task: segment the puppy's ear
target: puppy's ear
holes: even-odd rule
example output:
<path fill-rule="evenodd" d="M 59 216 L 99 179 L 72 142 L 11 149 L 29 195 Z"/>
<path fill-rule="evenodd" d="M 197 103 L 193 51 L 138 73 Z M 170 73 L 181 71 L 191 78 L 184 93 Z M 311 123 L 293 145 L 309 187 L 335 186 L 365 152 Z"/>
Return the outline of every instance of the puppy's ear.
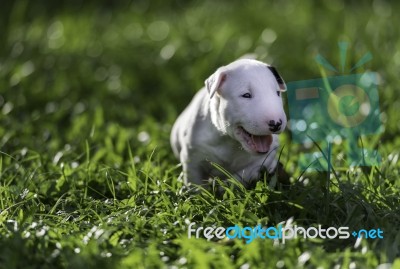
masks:
<path fill-rule="evenodd" d="M 278 72 L 275 67 L 271 66 L 267 66 L 270 71 L 271 71 L 275 78 L 278 83 L 279 87 L 281 91 L 286 91 L 286 85 L 284 81 Z"/>
<path fill-rule="evenodd" d="M 210 99 L 214 96 L 215 92 L 220 88 L 226 79 L 227 75 L 220 67 L 217 71 L 208 78 L 205 81 L 205 85 L 208 92 L 210 96 Z"/>

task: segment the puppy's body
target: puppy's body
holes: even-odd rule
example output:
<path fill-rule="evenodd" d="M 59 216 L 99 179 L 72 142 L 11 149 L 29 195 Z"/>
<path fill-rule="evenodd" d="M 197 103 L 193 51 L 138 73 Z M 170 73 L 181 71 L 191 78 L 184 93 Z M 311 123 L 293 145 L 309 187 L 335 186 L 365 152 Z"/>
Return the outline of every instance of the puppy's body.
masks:
<path fill-rule="evenodd" d="M 206 87 L 199 91 L 188 106 L 177 119 L 172 129 L 171 136 L 171 144 L 175 155 L 182 163 L 185 183 L 203 184 L 211 176 L 224 176 L 220 171 L 212 166 L 210 162 L 218 163 L 246 186 L 259 177 L 260 170 L 274 171 L 277 163 L 275 157 L 277 148 L 279 144 L 277 134 L 286 127 L 286 117 L 279 92 L 285 89 L 284 83 L 274 68 L 254 60 L 238 60 L 227 66 L 222 67 L 206 80 Z"/>

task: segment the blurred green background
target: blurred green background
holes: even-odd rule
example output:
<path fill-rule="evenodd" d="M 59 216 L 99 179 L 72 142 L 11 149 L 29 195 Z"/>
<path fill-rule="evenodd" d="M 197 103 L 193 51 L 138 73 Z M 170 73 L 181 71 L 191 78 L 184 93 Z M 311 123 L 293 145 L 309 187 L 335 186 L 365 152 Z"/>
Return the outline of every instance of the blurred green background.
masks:
<path fill-rule="evenodd" d="M 347 41 L 350 45 L 347 66 L 351 66 L 366 52 L 371 52 L 374 58 L 363 68 L 377 72 L 382 75 L 381 104 L 387 129 L 384 138 L 394 139 L 399 126 L 399 120 L 386 120 L 397 115 L 395 108 L 399 106 L 396 89 L 400 59 L 399 31 L 396 14 L 397 6 L 383 1 L 205 1 L 65 1 L 57 2 L 5 1 L 1 12 L 0 53 L 0 104 L 2 108 L 0 134 L 2 138 L 1 146 L 6 153 L 22 145 L 33 145 L 36 150 L 57 149 L 65 142 L 76 144 L 88 135 L 100 115 L 106 124 L 112 122 L 135 129 L 149 118 L 163 124 L 170 124 L 198 89 L 203 86 L 203 81 L 218 67 L 228 63 L 248 53 L 254 53 L 259 59 L 277 66 L 287 82 L 321 77 L 319 67 L 313 59 L 319 52 L 335 66 L 339 66 L 338 41 Z M 91 123 L 79 124 L 82 117 L 88 118 Z"/>
<path fill-rule="evenodd" d="M 28 256 L 23 268 L 36 268 L 40 265 L 79 268 L 107 265 L 105 257 L 127 257 L 125 265 L 139 264 L 144 255 L 151 255 L 154 269 L 165 263 L 176 265 L 204 265 L 207 256 L 214 268 L 222 268 L 217 259 L 223 257 L 224 264 L 238 267 L 244 264 L 281 265 L 302 267 L 301 253 L 309 251 L 313 254 L 308 265 L 331 267 L 337 262 L 345 268 L 355 258 L 365 267 L 393 261 L 400 249 L 392 241 L 363 243 L 368 250 L 348 248 L 345 252 L 340 242 L 307 243 L 297 241 L 287 247 L 275 248 L 267 243 L 254 243 L 251 247 L 218 245 L 205 241 L 174 241 L 174 245 L 164 244 L 163 235 L 172 240 L 185 237 L 185 218 L 224 225 L 231 223 L 254 223 L 265 217 L 271 225 L 297 214 L 304 224 L 388 226 L 394 228 L 399 215 L 399 170 L 398 159 L 400 144 L 400 102 L 398 84 L 400 65 L 400 20 L 398 14 L 400 2 L 392 1 L 290 0 L 262 1 L 183 1 L 142 0 L 134 1 L 16 1 L 2 1 L 0 12 L 0 174 L 1 189 L 0 238 L 1 263 L 9 269 Z M 182 195 L 182 184 L 177 180 L 180 170 L 169 146 L 169 134 L 172 123 L 204 81 L 215 69 L 248 53 L 275 66 L 287 82 L 321 77 L 321 68 L 313 58 L 320 53 L 335 67 L 339 67 L 340 59 L 338 44 L 341 40 L 350 44 L 344 75 L 366 52 L 371 52 L 374 59 L 353 72 L 373 71 L 380 74 L 379 92 L 383 133 L 365 141 L 370 148 L 378 149 L 383 158 L 381 171 L 368 175 L 337 167 L 342 180 L 350 182 L 348 186 L 323 184 L 310 180 L 310 185 L 281 194 L 266 192 L 259 202 L 256 194 L 243 194 L 247 202 L 239 205 L 252 213 L 235 215 L 239 207 L 227 203 L 225 213 L 208 213 L 207 208 L 230 202 Z M 282 157 L 288 171 L 298 176 L 296 163 L 301 147 L 291 144 L 288 132 L 281 137 L 285 148 Z M 93 225 L 101 226 L 105 232 L 101 243 L 98 238 L 88 245 L 81 239 L 92 233 Z M 321 201 L 329 191 L 335 193 L 335 199 L 326 201 L 332 215 L 321 214 Z M 263 208 L 271 199 L 282 202 L 282 207 Z M 41 227 L 54 232 L 47 237 L 32 231 Z M 157 226 L 169 228 L 169 234 L 161 233 Z M 275 253 L 268 260 L 262 257 L 266 252 Z M 389 229 L 389 236 L 396 237 L 396 231 Z M 197 249 L 196 255 L 188 253 L 187 249 Z M 162 196 L 163 203 L 154 202 Z M 324 254 L 326 249 L 334 254 Z"/>

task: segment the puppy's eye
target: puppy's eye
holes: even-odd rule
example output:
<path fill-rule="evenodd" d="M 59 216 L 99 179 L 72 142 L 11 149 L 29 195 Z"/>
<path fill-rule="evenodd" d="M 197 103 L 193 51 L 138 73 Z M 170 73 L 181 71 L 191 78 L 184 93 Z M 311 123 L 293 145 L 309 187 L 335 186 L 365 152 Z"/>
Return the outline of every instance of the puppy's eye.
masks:
<path fill-rule="evenodd" d="M 278 89 L 277 94 L 280 98 L 281 93 Z"/>
<path fill-rule="evenodd" d="M 246 98 L 252 98 L 252 97 L 251 93 L 246 93 L 242 95 L 241 96 L 241 97 Z"/>

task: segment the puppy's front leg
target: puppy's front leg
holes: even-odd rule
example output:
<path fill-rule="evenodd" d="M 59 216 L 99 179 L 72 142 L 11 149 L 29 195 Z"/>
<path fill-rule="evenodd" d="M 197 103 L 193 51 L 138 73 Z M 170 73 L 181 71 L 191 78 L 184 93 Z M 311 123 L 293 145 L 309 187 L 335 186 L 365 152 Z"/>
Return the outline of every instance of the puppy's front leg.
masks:
<path fill-rule="evenodd" d="M 180 154 L 180 159 L 182 164 L 183 176 L 185 185 L 186 184 L 191 183 L 199 185 L 203 185 L 204 184 L 204 180 L 203 176 L 202 168 L 199 162 L 194 158 L 190 158 L 189 155 L 186 150 L 182 150 Z"/>

